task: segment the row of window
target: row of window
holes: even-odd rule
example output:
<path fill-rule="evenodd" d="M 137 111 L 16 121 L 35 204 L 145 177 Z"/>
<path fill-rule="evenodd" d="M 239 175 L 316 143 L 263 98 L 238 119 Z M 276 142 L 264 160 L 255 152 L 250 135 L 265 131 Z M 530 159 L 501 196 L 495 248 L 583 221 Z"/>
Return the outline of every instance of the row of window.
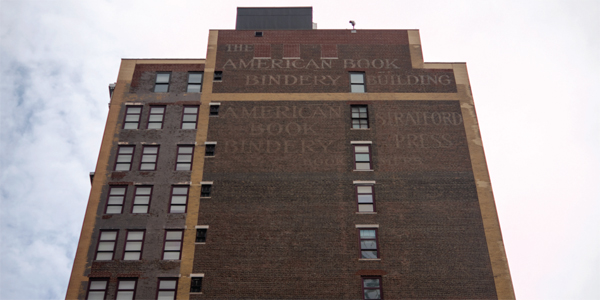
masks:
<path fill-rule="evenodd" d="M 142 149 L 142 154 L 140 159 L 139 170 L 142 171 L 152 171 L 156 170 L 157 162 L 159 153 L 160 145 L 144 145 Z M 122 145 L 118 147 L 114 170 L 117 171 L 130 171 L 132 164 L 135 150 L 135 146 L 131 145 Z M 179 171 L 190 171 L 192 166 L 194 149 L 195 145 L 178 145 L 177 150 L 175 167 L 174 170 Z M 205 145 L 205 156 L 210 157 L 215 156 L 216 143 L 207 142 Z"/>
<path fill-rule="evenodd" d="M 365 93 L 366 89 L 365 72 L 349 72 L 350 80 L 350 92 L 355 93 Z M 203 77 L 203 72 L 188 72 L 187 93 L 200 93 L 202 89 Z M 171 77 L 171 72 L 157 72 L 155 82 L 154 92 L 161 93 L 169 92 L 170 81 Z M 222 71 L 214 71 L 214 81 L 222 81 L 223 74 Z"/>
<path fill-rule="evenodd" d="M 136 214 L 144 214 L 148 213 L 152 197 L 153 186 L 136 186 L 134 194 L 133 203 L 131 209 L 131 213 Z M 119 214 L 123 213 L 123 209 L 127 188 L 127 186 L 118 185 L 120 186 L 110 186 L 108 196 L 105 214 Z M 169 213 L 186 213 L 189 191 L 189 186 L 180 186 L 176 185 L 171 187 L 171 191 L 169 209 Z M 201 197 L 210 197 L 212 188 L 212 184 L 201 184 Z"/>
<path fill-rule="evenodd" d="M 362 283 L 363 299 L 383 299 L 381 276 L 363 276 L 361 279 Z M 156 296 L 156 300 L 172 300 L 176 299 L 177 288 L 178 284 L 178 278 L 158 278 Z M 115 300 L 131 300 L 135 299 L 138 278 L 118 278 Z M 91 278 L 89 284 L 86 300 L 105 300 L 107 294 L 109 282 L 109 278 Z M 198 293 L 202 292 L 202 288 L 203 274 L 199 275 L 191 274 L 191 278 L 190 293 Z"/>
<path fill-rule="evenodd" d="M 156 299 L 161 300 L 172 300 L 176 299 L 177 286 L 178 282 L 178 278 L 159 278 L 157 284 Z M 138 278 L 119 278 L 118 280 L 115 300 L 131 300 L 135 299 Z M 109 278 L 91 278 L 89 284 L 86 299 L 89 300 L 105 300 L 106 298 L 109 282 Z M 195 275 L 197 276 L 192 275 L 190 293 L 201 293 L 203 276 Z"/>
<path fill-rule="evenodd" d="M 128 105 L 125 112 L 125 117 L 123 123 L 123 129 L 139 129 L 143 107 L 144 106 Z M 150 107 L 146 128 L 149 129 L 163 129 L 164 117 L 166 110 L 166 106 L 162 105 L 158 106 L 154 105 Z M 183 108 L 180 129 L 196 129 L 198 117 L 199 106 L 184 106 Z M 210 105 L 210 111 L 209 115 L 214 116 L 218 116 L 219 105 Z"/>

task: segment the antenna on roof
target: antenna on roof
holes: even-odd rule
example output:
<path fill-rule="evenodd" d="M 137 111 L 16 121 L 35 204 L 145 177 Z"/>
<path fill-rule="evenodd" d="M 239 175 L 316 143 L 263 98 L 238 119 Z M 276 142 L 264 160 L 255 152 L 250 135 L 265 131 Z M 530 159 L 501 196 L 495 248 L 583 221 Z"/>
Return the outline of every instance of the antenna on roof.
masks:
<path fill-rule="evenodd" d="M 352 20 L 349 21 L 349 22 L 353 27 L 353 31 L 355 28 L 354 29 L 356 22 Z"/>

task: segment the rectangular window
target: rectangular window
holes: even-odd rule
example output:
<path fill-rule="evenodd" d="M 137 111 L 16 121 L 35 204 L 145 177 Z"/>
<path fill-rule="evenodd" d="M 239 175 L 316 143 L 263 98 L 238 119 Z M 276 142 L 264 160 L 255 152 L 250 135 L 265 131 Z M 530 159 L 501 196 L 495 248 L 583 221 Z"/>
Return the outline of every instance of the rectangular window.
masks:
<path fill-rule="evenodd" d="M 191 170 L 193 157 L 194 146 L 178 146 L 177 156 L 176 161 L 176 166 L 175 170 L 182 171 L 187 171 Z"/>
<path fill-rule="evenodd" d="M 140 260 L 141 258 L 142 251 L 145 231 L 141 230 L 128 230 L 126 240 L 124 251 L 123 260 Z"/>
<path fill-rule="evenodd" d="M 209 103 L 209 116 L 218 116 L 219 112 L 220 104 L 215 104 L 211 103 L 210 105 Z"/>
<path fill-rule="evenodd" d="M 100 231 L 99 240 L 97 249 L 96 260 L 112 260 L 114 256 L 114 251 L 117 239 L 118 231 L 114 230 L 104 230 Z"/>
<path fill-rule="evenodd" d="M 374 190 L 372 185 L 356 185 L 355 188 L 357 202 L 358 208 L 358 212 L 375 212 Z"/>
<path fill-rule="evenodd" d="M 159 278 L 157 297 L 158 300 L 175 300 L 176 298 L 177 284 L 177 279 L 171 278 L 161 278 L 160 280 Z"/>
<path fill-rule="evenodd" d="M 381 282 L 381 277 L 375 276 L 369 277 L 362 277 L 363 299 L 383 299 L 382 287 Z"/>
<path fill-rule="evenodd" d="M 361 253 L 360 258 L 367 259 L 375 259 L 379 258 L 378 248 L 377 246 L 378 242 L 377 241 L 377 228 L 370 228 L 368 229 L 359 229 L 360 241 L 360 245 Z"/>
<path fill-rule="evenodd" d="M 154 92 L 159 93 L 161 93 L 168 92 L 169 88 L 170 77 L 171 73 L 169 72 L 159 72 L 156 74 L 156 78 Z"/>
<path fill-rule="evenodd" d="M 173 186 L 172 189 L 170 209 L 169 213 L 185 213 L 187 204 L 189 187 L 187 186 Z"/>
<path fill-rule="evenodd" d="M 144 146 L 143 149 L 142 153 L 140 166 L 140 170 L 146 171 L 151 170 L 156 170 L 157 157 L 158 157 L 159 150 L 159 146 Z"/>
<path fill-rule="evenodd" d="M 115 165 L 115 171 L 130 171 L 132 162 L 135 146 L 119 146 Z"/>
<path fill-rule="evenodd" d="M 205 156 L 211 156 L 209 157 L 215 156 L 215 152 L 216 144 L 208 144 L 208 141 L 205 145 Z"/>
<path fill-rule="evenodd" d="M 142 107 L 140 106 L 126 106 L 126 111 L 125 118 L 123 126 L 123 129 L 138 129 L 141 117 Z"/>
<path fill-rule="evenodd" d="M 126 279 L 119 279 L 118 283 L 117 290 L 116 300 L 133 300 L 135 295 L 135 291 L 137 280 L 138 279 L 132 279 L 128 278 Z"/>
<path fill-rule="evenodd" d="M 201 187 L 201 197 L 210 197 L 212 188 L 212 184 L 202 184 Z"/>
<path fill-rule="evenodd" d="M 354 150 L 355 166 L 355 170 L 372 170 L 371 159 L 371 146 L 369 145 L 353 145 Z"/>
<path fill-rule="evenodd" d="M 353 105 L 351 106 L 352 114 L 352 128 L 356 129 L 360 129 L 369 128 L 368 117 L 367 106 L 365 105 Z"/>
<path fill-rule="evenodd" d="M 125 196 L 127 187 L 125 186 L 109 186 L 109 193 L 108 197 L 106 210 L 105 214 L 121 214 L 124 203 Z"/>
<path fill-rule="evenodd" d="M 366 92 L 365 85 L 365 73 L 363 72 L 350 72 L 350 78 L 351 92 L 354 93 L 364 93 Z"/>
<path fill-rule="evenodd" d="M 87 295 L 86 300 L 104 300 L 105 298 L 109 279 L 105 278 L 91 278 L 89 281 L 88 287 L 88 291 Z"/>
<path fill-rule="evenodd" d="M 223 75 L 223 71 L 214 71 L 214 80 L 212 81 L 218 82 L 222 81 Z"/>
<path fill-rule="evenodd" d="M 148 213 L 152 192 L 153 186 L 137 186 L 135 190 L 135 194 L 132 209 L 132 213 L 144 213 L 142 214 Z"/>
<path fill-rule="evenodd" d="M 202 289 L 202 285 L 203 277 L 199 276 L 192 276 L 191 278 L 191 282 L 190 293 L 201 293 Z"/>
<path fill-rule="evenodd" d="M 196 238 L 195 242 L 198 243 L 205 243 L 206 241 L 207 232 L 207 228 L 196 228 Z"/>
<path fill-rule="evenodd" d="M 164 116 L 166 108 L 165 106 L 151 106 L 150 109 L 148 120 L 147 129 L 162 129 L 163 126 Z"/>
<path fill-rule="evenodd" d="M 182 244 L 183 234 L 183 230 L 166 230 L 165 235 L 165 240 L 163 252 L 163 260 L 179 260 L 180 258 Z"/>
<path fill-rule="evenodd" d="M 202 87 L 203 73 L 201 72 L 191 72 L 189 73 L 188 74 L 188 80 L 187 93 L 197 93 L 201 92 Z"/>
<path fill-rule="evenodd" d="M 199 107 L 197 106 L 184 106 L 183 109 L 183 113 L 182 120 L 181 129 L 196 129 Z"/>

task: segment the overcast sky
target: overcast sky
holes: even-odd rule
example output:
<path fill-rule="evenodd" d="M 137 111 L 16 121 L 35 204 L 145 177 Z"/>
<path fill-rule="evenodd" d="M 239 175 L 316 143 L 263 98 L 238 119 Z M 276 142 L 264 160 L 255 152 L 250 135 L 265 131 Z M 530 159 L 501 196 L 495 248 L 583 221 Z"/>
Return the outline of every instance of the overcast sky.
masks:
<path fill-rule="evenodd" d="M 116 81 L 121 58 L 205 58 L 208 29 L 234 29 L 237 6 L 313 6 L 314 17 L 319 29 L 350 29 L 349 20 L 355 20 L 357 29 L 420 29 L 425 62 L 467 62 L 469 73 L 511 273 L 517 299 L 600 299 L 600 75 L 600 0 L 540 1 L 415 1 L 319 1 L 228 1 L 72 0 L 52 1 L 0 0 L 0 264 L 0 299 L 64 299 L 90 189 L 89 172 L 94 171 L 108 110 L 108 84 Z"/>

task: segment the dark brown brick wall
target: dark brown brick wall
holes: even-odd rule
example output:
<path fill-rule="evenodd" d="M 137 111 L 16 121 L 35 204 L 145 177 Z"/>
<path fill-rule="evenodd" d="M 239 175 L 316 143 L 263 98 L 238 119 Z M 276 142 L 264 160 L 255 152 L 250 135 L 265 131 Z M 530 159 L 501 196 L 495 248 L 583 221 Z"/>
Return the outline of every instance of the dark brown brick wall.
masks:
<path fill-rule="evenodd" d="M 205 159 L 204 180 L 214 181 L 211 199 L 201 199 L 199 225 L 209 225 L 207 243 L 196 245 L 193 273 L 205 273 L 203 295 L 193 295 L 191 299 L 361 299 L 361 275 L 382 274 L 384 295 L 388 299 L 496 299 L 496 293 L 474 181 L 458 102 L 442 101 L 368 101 L 371 125 L 369 130 L 350 130 L 350 104 L 342 102 L 221 102 L 220 116 L 210 118 L 208 140 L 217 142 L 215 157 Z M 359 261 L 359 244 L 356 224 L 378 224 L 380 261 Z M 352 180 L 375 180 L 377 214 L 357 214 Z M 374 172 L 353 171 L 351 141 L 372 141 Z"/>

